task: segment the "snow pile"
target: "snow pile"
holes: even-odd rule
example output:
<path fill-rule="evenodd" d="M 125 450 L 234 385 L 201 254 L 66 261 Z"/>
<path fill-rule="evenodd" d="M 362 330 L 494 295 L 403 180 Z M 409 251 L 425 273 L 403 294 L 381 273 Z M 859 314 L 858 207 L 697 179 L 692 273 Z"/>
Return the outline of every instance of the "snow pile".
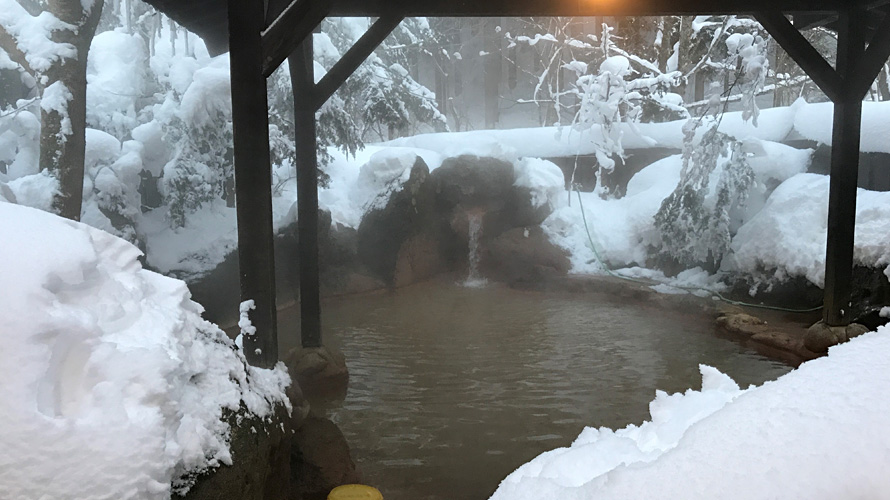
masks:
<path fill-rule="evenodd" d="M 444 159 L 441 155 L 431 151 L 412 148 L 366 146 L 353 157 L 343 154 L 340 150 L 329 149 L 334 161 L 323 168 L 330 178 L 328 186 L 319 189 L 319 203 L 320 207 L 331 212 L 332 223 L 357 228 L 369 204 L 384 190 L 390 182 L 408 175 L 417 157 L 422 158 L 431 171 L 439 167 Z"/>
<path fill-rule="evenodd" d="M 6 200 L 25 206 L 35 208 L 46 211 L 51 211 L 54 198 L 59 190 L 60 186 L 58 179 L 48 171 L 45 170 L 39 173 L 23 176 L 11 181 L 6 185 L 11 199 Z"/>
<path fill-rule="evenodd" d="M 148 50 L 142 37 L 137 34 L 129 34 L 123 31 L 114 30 L 101 33 L 93 38 L 88 56 L 87 79 L 87 119 L 92 126 L 113 132 L 121 137 L 140 124 L 138 120 L 139 103 L 146 98 L 149 90 L 149 81 L 147 73 L 148 61 Z"/>
<path fill-rule="evenodd" d="M 890 144 L 887 140 L 886 130 L 890 130 L 890 102 L 877 102 L 863 101 L 861 139 L 860 152 L 890 153 Z M 794 129 L 804 138 L 828 145 L 832 145 L 833 119 L 833 103 L 817 103 L 800 106 L 794 118 Z"/>
<path fill-rule="evenodd" d="M 656 237 L 654 226 L 654 216 L 660 208 L 662 202 L 674 189 L 678 183 L 682 164 L 680 156 L 671 156 L 650 165 L 637 174 L 628 184 L 627 193 L 623 198 L 604 200 L 594 193 L 579 193 L 573 193 L 571 206 L 563 196 L 560 206 L 542 225 L 545 232 L 553 243 L 569 251 L 573 273 L 595 273 L 602 270 L 601 258 L 612 268 L 645 264 L 648 254 L 648 246 Z"/>
<path fill-rule="evenodd" d="M 371 208 L 381 208 L 385 205 L 393 191 L 400 190 L 402 185 L 409 180 L 412 168 L 417 160 L 418 156 L 413 150 L 402 148 L 393 148 L 379 151 L 373 154 L 367 163 L 361 166 L 357 181 L 352 187 L 352 205 L 366 209 Z"/>
<path fill-rule="evenodd" d="M 681 156 L 677 155 L 659 160 L 640 171 L 628 182 L 626 195 L 619 199 L 603 199 L 594 193 L 580 193 L 581 203 L 573 192 L 571 205 L 567 204 L 564 192 L 557 210 L 542 224 L 551 242 L 569 251 L 573 273 L 595 273 L 602 270 L 601 258 L 610 267 L 644 266 L 650 254 L 650 247 L 658 246 L 662 240 L 654 224 L 654 218 L 662 203 L 677 187 L 683 165 Z M 801 172 L 805 172 L 810 162 L 811 150 L 799 150 L 777 143 L 750 138 L 744 142 L 755 176 L 755 183 L 749 193 L 745 211 L 736 215 L 742 219 L 737 225 L 754 217 L 764 205 L 774 186 Z M 712 179 L 710 186 L 717 186 L 717 179 Z"/>
<path fill-rule="evenodd" d="M 523 157 L 551 158 L 595 154 L 597 142 L 604 136 L 600 126 L 595 124 L 582 130 L 576 130 L 570 127 L 542 127 L 424 134 L 398 139 L 384 143 L 384 145 L 417 148 L 434 151 L 447 157 L 465 154 L 494 157 L 510 161 Z M 793 130 L 795 117 L 799 110 L 807 106 L 801 99 L 792 106 L 762 110 L 757 128 L 750 120 L 744 121 L 741 112 L 726 113 L 721 120 L 720 130 L 739 139 L 751 138 L 776 142 L 784 140 Z M 683 126 L 687 120 L 671 122 L 630 124 L 623 122 L 614 125 L 617 134 L 621 135 L 623 149 L 628 150 L 661 147 L 683 149 Z"/>
<path fill-rule="evenodd" d="M 537 208 L 547 205 L 554 207 L 559 206 L 559 200 L 565 192 L 565 178 L 561 169 L 552 162 L 535 158 L 524 158 L 514 162 L 514 186 L 529 188 L 533 206 Z"/>
<path fill-rule="evenodd" d="M 544 453 L 506 477 L 491 500 L 557 499 L 708 499 L 712 498 L 750 500 L 782 497 L 791 499 L 886 498 L 890 487 L 890 477 L 884 469 L 890 454 L 890 436 L 884 430 L 890 402 L 890 328 L 885 327 L 830 350 L 829 356 L 812 361 L 773 382 L 741 391 L 730 378 L 709 367 L 702 367 L 703 389 L 669 396 L 659 391 L 650 406 L 652 421 L 615 431 L 605 428 L 584 430 L 571 446 Z"/>
<path fill-rule="evenodd" d="M 640 171 L 629 181 L 625 197 L 618 199 L 603 199 L 593 193 L 580 193 L 581 202 L 573 192 L 571 205 L 567 204 L 564 197 L 556 210 L 542 225 L 552 242 L 569 251 L 573 273 L 595 273 L 602 270 L 601 258 L 612 269 L 630 266 L 644 266 L 650 254 L 650 247 L 659 247 L 661 238 L 654 225 L 654 217 L 667 197 L 674 191 L 680 180 L 683 157 L 676 155 L 659 160 Z M 781 144 L 750 137 L 744 141 L 744 148 L 755 176 L 755 182 L 751 188 L 743 211 L 733 214 L 736 228 L 759 213 L 775 186 L 808 169 L 813 150 L 798 150 Z M 715 169 L 708 184 L 712 188 L 718 185 L 719 169 Z"/>
<path fill-rule="evenodd" d="M 732 253 L 729 257 L 728 269 L 746 272 L 756 276 L 764 270 L 776 270 L 772 276 L 760 276 L 765 280 L 782 280 L 790 276 L 804 276 L 811 282 L 821 287 L 824 283 L 824 264 L 827 236 L 829 177 L 815 174 L 800 174 L 783 183 L 772 194 L 761 211 L 740 228 L 731 245 Z M 857 215 L 854 257 L 858 263 L 868 266 L 887 266 L 890 262 L 890 194 L 859 189 L 857 200 Z"/>
<path fill-rule="evenodd" d="M 190 300 L 185 283 L 141 269 L 138 248 L 107 233 L 39 211 L 7 203 L 0 203 L 0 272 L 5 284 L 0 289 L 0 311 L 2 315 L 0 362 L 0 488 L 4 498 L 100 499 L 166 499 L 190 485 L 178 478 L 184 473 L 233 462 L 228 443 L 229 425 L 220 419 L 224 411 L 242 408 L 263 418 L 271 414 L 274 405 L 289 404 L 283 392 L 290 381 L 283 367 L 265 371 L 246 366 L 244 359 L 221 330 L 200 318 L 201 307 Z"/>

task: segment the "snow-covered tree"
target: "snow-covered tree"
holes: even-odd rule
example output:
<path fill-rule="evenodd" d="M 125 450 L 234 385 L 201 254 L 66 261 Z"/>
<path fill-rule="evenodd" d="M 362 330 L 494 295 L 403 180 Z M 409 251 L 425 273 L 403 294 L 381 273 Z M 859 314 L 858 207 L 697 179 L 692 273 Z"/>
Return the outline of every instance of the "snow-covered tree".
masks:
<path fill-rule="evenodd" d="M 85 144 L 86 112 L 86 86 L 87 57 L 105 0 L 48 0 L 44 5 L 26 0 L 0 0 L 0 46 L 8 58 L 21 66 L 36 82 L 41 97 L 40 108 L 41 112 L 40 169 L 50 171 L 58 181 L 58 190 L 53 199 L 53 208 L 58 214 L 77 221 L 81 215 Z"/>
<path fill-rule="evenodd" d="M 696 121 L 690 120 L 684 128 L 685 138 L 680 182 L 674 192 L 665 199 L 655 218 L 655 225 L 661 236 L 661 247 L 658 252 L 663 264 L 669 262 L 680 264 L 684 269 L 700 267 L 714 271 L 718 268 L 731 243 L 731 214 L 742 207 L 747 197 L 748 191 L 754 181 L 754 173 L 742 151 L 741 142 L 726 134 L 718 131 L 718 122 L 714 122 L 702 136 L 700 141 L 696 141 Z"/>
<path fill-rule="evenodd" d="M 361 140 L 390 138 L 407 133 L 410 127 L 425 124 L 434 130 L 443 130 L 447 127 L 445 117 L 438 109 L 434 93 L 416 81 L 407 68 L 412 67 L 409 61 L 422 50 L 426 40 L 431 40 L 433 35 L 425 18 L 409 18 L 402 22 L 381 45 L 356 71 L 344 84 L 337 93 L 342 101 L 342 109 L 352 118 L 351 122 L 359 128 Z M 316 60 L 326 71 L 353 45 L 369 26 L 371 20 L 366 18 L 328 18 L 322 25 L 322 36 L 316 36 Z M 330 115 L 331 122 L 340 126 L 350 124 L 346 120 Z"/>

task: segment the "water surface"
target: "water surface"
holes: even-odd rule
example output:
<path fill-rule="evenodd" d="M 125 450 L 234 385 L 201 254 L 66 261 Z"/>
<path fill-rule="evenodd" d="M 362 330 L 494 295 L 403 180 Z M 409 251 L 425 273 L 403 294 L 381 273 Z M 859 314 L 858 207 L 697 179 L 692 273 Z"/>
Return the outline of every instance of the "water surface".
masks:
<path fill-rule="evenodd" d="M 343 350 L 352 376 L 345 399 L 321 409 L 343 430 L 366 483 L 379 487 L 387 500 L 441 499 L 470 500 L 488 498 L 506 474 L 544 451 L 570 444 L 585 426 L 622 427 L 648 419 L 648 405 L 657 389 L 673 392 L 700 387 L 699 363 L 713 365 L 745 386 L 777 378 L 791 369 L 715 334 L 712 318 L 691 316 L 594 295 L 523 292 L 492 285 L 482 288 L 467 288 L 453 283 L 427 283 L 383 294 L 338 299 L 325 304 L 323 322 L 327 342 Z M 291 310 L 280 313 L 282 348 L 292 347 L 297 340 L 285 334 L 295 319 Z"/>

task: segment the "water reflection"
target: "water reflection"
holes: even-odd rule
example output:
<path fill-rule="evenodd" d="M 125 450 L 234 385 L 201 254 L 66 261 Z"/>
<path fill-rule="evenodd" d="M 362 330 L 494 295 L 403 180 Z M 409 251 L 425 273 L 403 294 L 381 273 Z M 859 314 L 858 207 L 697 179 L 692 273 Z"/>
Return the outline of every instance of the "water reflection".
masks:
<path fill-rule="evenodd" d="M 505 475 L 543 451 L 568 445 L 586 425 L 620 427 L 645 420 L 656 388 L 673 392 L 700 386 L 699 362 L 715 366 L 745 385 L 773 379 L 791 369 L 714 335 L 709 318 L 692 318 L 637 304 L 623 304 L 589 295 L 549 294 L 516 291 L 494 286 L 476 289 L 434 282 L 385 294 L 343 299 L 326 304 L 324 322 L 328 342 L 344 350 L 352 376 L 345 400 L 323 410 L 343 429 L 366 481 L 380 488 L 386 499 L 486 499 Z M 282 334 L 283 349 L 297 341 Z M 294 319 L 283 313 L 280 321 L 293 324 Z"/>

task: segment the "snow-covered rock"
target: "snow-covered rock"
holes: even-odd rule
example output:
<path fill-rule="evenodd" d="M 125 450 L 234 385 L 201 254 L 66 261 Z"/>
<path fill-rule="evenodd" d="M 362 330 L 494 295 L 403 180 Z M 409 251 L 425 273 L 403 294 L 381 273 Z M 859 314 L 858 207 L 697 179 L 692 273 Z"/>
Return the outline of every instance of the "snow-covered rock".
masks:
<path fill-rule="evenodd" d="M 169 499 L 174 489 L 189 486 L 178 479 L 184 473 L 232 463 L 228 442 L 230 427 L 222 418 L 224 410 L 244 411 L 262 418 L 271 414 L 275 406 L 288 404 L 284 392 L 290 380 L 282 366 L 270 371 L 248 367 L 242 355 L 218 327 L 203 320 L 184 283 L 141 269 L 138 248 L 104 232 L 33 209 L 0 202 L 0 277 L 0 314 L 4 318 L 0 331 L 0 399 L 0 490 L 4 499 Z"/>
<path fill-rule="evenodd" d="M 727 264 L 729 270 L 740 271 L 757 276 L 762 270 L 775 271 L 774 278 L 783 279 L 789 276 L 804 276 L 815 285 L 823 287 L 827 231 L 829 176 L 813 174 L 800 174 L 784 182 L 772 194 L 761 211 L 740 228 L 732 242 Z M 854 256 L 857 263 L 871 267 L 884 267 L 890 264 L 890 194 L 859 189 L 857 197 L 857 217 Z"/>

